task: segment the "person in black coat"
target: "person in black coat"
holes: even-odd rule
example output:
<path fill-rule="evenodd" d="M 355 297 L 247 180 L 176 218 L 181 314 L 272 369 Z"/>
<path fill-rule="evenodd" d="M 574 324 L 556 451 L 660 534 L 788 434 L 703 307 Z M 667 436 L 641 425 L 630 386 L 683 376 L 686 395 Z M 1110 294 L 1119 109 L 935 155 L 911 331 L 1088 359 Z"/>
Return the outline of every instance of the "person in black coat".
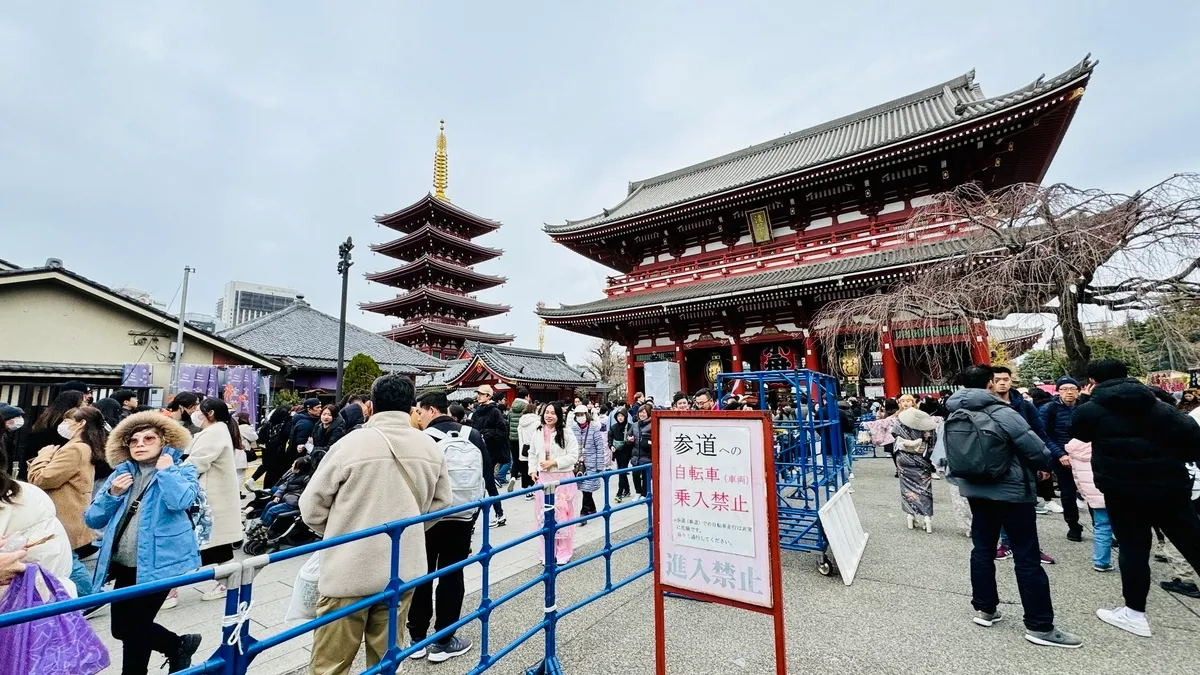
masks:
<path fill-rule="evenodd" d="M 315 397 L 304 400 L 304 409 L 293 417 L 289 443 L 289 450 L 299 453 L 313 435 L 313 431 L 318 424 L 322 409 L 321 401 Z"/>
<path fill-rule="evenodd" d="M 511 464 L 511 458 L 508 440 L 509 429 L 505 415 L 492 400 L 493 388 L 487 384 L 478 386 L 476 393 L 477 405 L 470 417 L 470 426 L 477 430 L 484 439 L 489 456 L 485 458 L 485 483 L 489 496 L 498 495 L 497 480 L 497 467 L 500 474 L 506 474 Z M 506 522 L 501 502 L 497 501 L 494 506 L 495 515 L 491 523 L 492 527 L 504 526 Z"/>
<path fill-rule="evenodd" d="M 322 409 L 318 423 L 312 429 L 313 452 L 326 451 L 346 434 L 345 422 L 339 415 L 335 405 L 329 404 Z"/>
<path fill-rule="evenodd" d="M 1128 375 L 1126 364 L 1114 359 L 1099 359 L 1089 364 L 1088 375 L 1095 384 L 1090 401 L 1077 407 L 1069 430 L 1072 437 L 1092 444 L 1092 466 L 1095 486 L 1103 493 L 1114 536 L 1121 542 L 1119 560 L 1125 606 L 1097 611 L 1097 616 L 1107 623 L 1140 636 L 1150 636 L 1150 626 L 1145 612 L 1150 580 L 1151 528 L 1158 526 L 1193 567 L 1200 569 L 1200 518 L 1190 503 L 1192 480 L 1184 463 L 1200 461 L 1200 425 L 1170 405 L 1157 399 L 1150 388 Z"/>

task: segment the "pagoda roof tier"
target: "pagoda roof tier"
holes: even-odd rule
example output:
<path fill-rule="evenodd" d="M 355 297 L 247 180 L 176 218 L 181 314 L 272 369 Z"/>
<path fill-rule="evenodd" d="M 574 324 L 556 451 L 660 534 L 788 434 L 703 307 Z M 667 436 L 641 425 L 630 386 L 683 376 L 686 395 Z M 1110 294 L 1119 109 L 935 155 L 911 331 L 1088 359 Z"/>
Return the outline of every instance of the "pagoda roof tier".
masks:
<path fill-rule="evenodd" d="M 430 320 L 422 320 L 414 322 L 407 322 L 400 326 L 380 334 L 385 337 L 399 342 L 412 343 L 414 339 L 426 335 L 437 337 L 470 340 L 491 344 L 500 344 L 510 342 L 516 338 L 511 335 L 486 332 L 472 326 L 453 325 Z"/>
<path fill-rule="evenodd" d="M 969 251 L 971 242 L 966 235 L 947 237 L 940 241 L 916 245 L 898 244 L 887 250 L 850 255 L 826 261 L 792 266 L 782 269 L 680 284 L 660 289 L 626 293 L 618 296 L 578 305 L 565 305 L 558 308 L 541 307 L 536 312 L 550 324 L 568 327 L 574 324 L 604 323 L 636 317 L 665 316 L 704 304 L 734 303 L 765 292 L 828 283 L 843 283 L 850 277 L 886 275 L 905 268 L 965 254 Z"/>
<path fill-rule="evenodd" d="M 391 299 L 377 302 L 360 304 L 360 310 L 395 316 L 410 315 L 414 313 L 431 314 L 443 308 L 453 308 L 460 319 L 469 320 L 499 315 L 511 310 L 510 306 L 482 302 L 470 296 L 444 292 L 427 287 L 414 290 Z"/>
<path fill-rule="evenodd" d="M 478 382 L 499 381 L 511 385 L 557 385 L 565 387 L 595 387 L 597 379 L 584 369 L 571 366 L 563 355 L 507 346 L 495 346 L 468 340 L 463 347 L 465 358 L 450 362 L 445 371 L 418 378 L 417 386 L 423 388 L 472 386 Z"/>
<path fill-rule="evenodd" d="M 476 215 L 451 203 L 448 199 L 439 198 L 431 194 L 427 194 L 416 203 L 391 213 L 374 217 L 376 223 L 400 232 L 411 233 L 428 224 L 432 224 L 452 232 L 465 239 L 471 239 L 495 231 L 501 226 L 500 222 Z"/>
<path fill-rule="evenodd" d="M 427 285 L 452 286 L 464 292 L 474 292 L 498 286 L 506 282 L 506 277 L 483 274 L 461 265 L 430 255 L 423 255 L 415 261 L 390 270 L 366 275 L 365 279 L 398 288 L 411 289 Z"/>
<path fill-rule="evenodd" d="M 628 225 L 673 217 L 700 204 L 727 199 L 783 181 L 809 180 L 869 163 L 894 162 L 901 153 L 922 149 L 1016 116 L 1018 110 L 1039 110 L 1060 101 L 1068 102 L 1071 113 L 1096 64 L 1088 56 L 1066 72 L 1051 78 L 1040 77 L 1027 85 L 995 98 L 985 96 L 972 71 L 951 80 L 865 110 L 700 163 L 647 179 L 631 182 L 625 200 L 589 218 L 544 226 L 544 230 L 563 243 L 601 236 Z M 1069 122 L 1069 112 L 1063 123 L 1054 127 L 1055 138 L 1048 139 L 1032 164 L 1016 180 L 1040 181 Z"/>
<path fill-rule="evenodd" d="M 390 242 L 370 246 L 372 251 L 400 260 L 413 261 L 424 255 L 433 255 L 465 265 L 472 265 L 496 258 L 503 254 L 503 250 L 480 246 L 444 230 L 427 224 L 419 228 L 410 234 Z"/>

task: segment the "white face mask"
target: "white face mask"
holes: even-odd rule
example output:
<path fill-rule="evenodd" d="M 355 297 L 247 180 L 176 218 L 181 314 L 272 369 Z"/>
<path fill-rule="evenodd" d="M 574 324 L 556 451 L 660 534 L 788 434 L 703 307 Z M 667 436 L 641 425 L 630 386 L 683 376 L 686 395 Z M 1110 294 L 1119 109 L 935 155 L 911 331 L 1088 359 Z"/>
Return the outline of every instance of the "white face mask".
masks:
<path fill-rule="evenodd" d="M 71 427 L 69 423 L 63 420 L 57 427 L 57 433 L 63 438 L 69 440 L 73 437 L 73 433 Z"/>
<path fill-rule="evenodd" d="M 575 419 L 576 419 L 577 424 L 581 426 L 587 423 L 588 417 L 584 415 L 577 415 Z"/>
<path fill-rule="evenodd" d="M 206 416 L 198 410 L 191 413 L 190 417 L 193 425 L 197 427 L 203 427 L 207 421 Z"/>
<path fill-rule="evenodd" d="M 23 427 L 24 423 L 24 417 L 17 417 L 12 419 L 9 423 L 12 426 L 7 426 L 7 429 L 11 431 L 15 431 Z"/>

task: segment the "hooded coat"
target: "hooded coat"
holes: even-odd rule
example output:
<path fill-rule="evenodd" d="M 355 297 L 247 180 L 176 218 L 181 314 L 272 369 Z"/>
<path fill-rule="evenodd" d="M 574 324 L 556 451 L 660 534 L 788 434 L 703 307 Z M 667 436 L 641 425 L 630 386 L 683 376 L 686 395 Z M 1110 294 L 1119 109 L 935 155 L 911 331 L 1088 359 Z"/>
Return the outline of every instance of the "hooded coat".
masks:
<path fill-rule="evenodd" d="M 510 443 L 519 441 L 519 433 L 520 419 L 525 413 L 528 408 L 528 403 L 523 399 L 518 398 L 514 400 L 510 409 L 507 413 L 507 421 L 509 432 L 509 439 Z"/>
<path fill-rule="evenodd" d="M 541 424 L 541 419 L 535 412 L 527 412 L 520 417 L 518 428 L 519 460 L 528 462 L 531 447 L 533 443 L 533 436 Z"/>
<path fill-rule="evenodd" d="M 483 437 L 488 448 L 491 462 L 497 464 L 505 464 L 511 462 L 511 453 L 509 447 L 508 435 L 509 429 L 508 422 L 496 403 L 490 401 L 477 407 L 470 419 L 470 426 L 478 430 Z M 490 475 L 494 467 L 485 467 L 485 475 Z"/>
<path fill-rule="evenodd" d="M 952 412 L 963 409 L 986 413 L 1008 437 L 1012 451 L 1009 469 L 1004 477 L 990 482 L 973 482 L 954 477 L 952 469 L 948 476 L 956 482 L 963 497 L 1018 503 L 1033 503 L 1037 501 L 1036 489 L 1037 471 L 1050 471 L 1051 455 L 1045 444 L 1029 425 L 1021 413 L 986 389 L 960 389 L 947 400 L 947 408 Z"/>
<path fill-rule="evenodd" d="M 1070 430 L 1072 437 L 1092 444 L 1092 467 L 1095 485 L 1110 500 L 1115 497 L 1134 500 L 1157 501 L 1190 500 L 1192 479 L 1184 463 L 1200 461 L 1200 427 L 1184 413 L 1157 399 L 1148 387 L 1133 378 L 1120 378 L 1097 383 L 1088 402 L 1077 407 Z"/>
<path fill-rule="evenodd" d="M 127 444 L 133 428 L 148 425 L 156 427 L 165 447 L 163 451 L 175 460 L 172 466 L 155 472 L 141 498 L 138 521 L 137 583 L 146 583 L 186 573 L 200 567 L 200 557 L 193 524 L 187 512 L 194 502 L 198 493 L 198 481 L 196 467 L 180 461 L 181 450 L 191 445 L 191 436 L 181 425 L 169 417 L 149 411 L 131 415 L 121 422 L 110 435 L 106 446 L 106 459 L 114 469 L 84 515 L 86 525 L 105 532 L 93 579 L 93 588 L 100 588 L 106 580 L 119 522 L 133 496 L 131 488 L 115 498 L 109 492 L 110 484 L 119 475 L 136 473 L 138 466 L 131 457 Z"/>

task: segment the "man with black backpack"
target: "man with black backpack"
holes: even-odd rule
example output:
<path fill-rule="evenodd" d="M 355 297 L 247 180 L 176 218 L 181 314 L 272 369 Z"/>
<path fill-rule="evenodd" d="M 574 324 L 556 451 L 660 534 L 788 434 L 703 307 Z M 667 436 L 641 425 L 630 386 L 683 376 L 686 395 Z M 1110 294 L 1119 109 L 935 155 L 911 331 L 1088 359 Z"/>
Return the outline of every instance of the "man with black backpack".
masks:
<path fill-rule="evenodd" d="M 446 414 L 450 404 L 443 392 L 428 392 L 417 398 L 416 409 L 419 426 L 436 441 L 446 458 L 453 498 L 451 508 L 486 498 L 484 462 L 486 447 L 480 432 L 456 422 Z M 472 534 L 479 510 L 471 509 L 443 517 L 426 530 L 426 553 L 429 573 L 460 563 L 470 555 Z M 465 590 L 462 569 L 438 578 L 436 593 L 435 633 L 459 621 Z M 425 639 L 434 610 L 433 580 L 415 588 L 408 616 L 407 627 L 413 644 Z M 428 655 L 430 662 L 441 662 L 468 652 L 472 644 L 452 632 L 427 648 L 413 653 L 410 658 L 419 659 Z"/>
<path fill-rule="evenodd" d="M 943 427 L 950 479 L 954 481 L 971 506 L 973 548 L 970 560 L 973 606 L 976 612 L 973 622 L 988 628 L 1001 619 L 995 573 L 995 553 L 1001 529 L 1005 529 L 1010 540 L 1018 586 L 1023 606 L 1027 640 L 1037 645 L 1076 648 L 1083 644 L 1079 637 L 1055 628 L 1048 576 L 1041 566 L 1035 511 L 1037 472 L 1050 469 L 1051 456 L 1045 445 L 1020 414 L 994 394 L 993 371 L 987 366 L 971 366 L 960 375 L 964 388 L 952 395 L 947 403 L 950 414 Z"/>

